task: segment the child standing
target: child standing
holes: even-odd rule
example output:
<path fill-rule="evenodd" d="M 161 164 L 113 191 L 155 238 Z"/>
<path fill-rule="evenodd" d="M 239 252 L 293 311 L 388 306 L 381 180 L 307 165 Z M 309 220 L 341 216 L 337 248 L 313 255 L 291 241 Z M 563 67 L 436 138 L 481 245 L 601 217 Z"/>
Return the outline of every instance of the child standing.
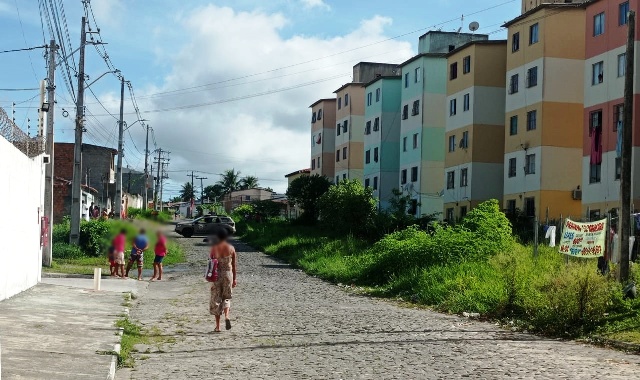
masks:
<path fill-rule="evenodd" d="M 159 231 L 157 233 L 157 242 L 154 249 L 155 254 L 155 258 L 153 264 L 154 274 L 150 281 L 154 281 L 157 279 L 158 281 L 162 280 L 163 266 L 162 262 L 165 257 L 167 253 L 166 241 L 166 237 Z"/>
<path fill-rule="evenodd" d="M 118 235 L 113 239 L 112 246 L 114 250 L 115 275 L 124 278 L 125 272 L 124 268 L 125 262 L 124 253 L 126 242 L 126 230 L 122 229 Z"/>
<path fill-rule="evenodd" d="M 128 264 L 125 273 L 125 277 L 129 277 L 129 271 L 134 264 L 137 264 L 138 280 L 142 280 L 142 273 L 144 257 L 144 251 L 146 251 L 148 247 L 148 240 L 145 233 L 145 229 L 141 229 L 139 234 L 134 240 L 132 249 Z"/>
<path fill-rule="evenodd" d="M 111 278 L 116 276 L 118 267 L 115 261 L 115 250 L 113 246 L 110 246 L 108 250 L 108 259 L 110 266 L 110 274 Z"/>

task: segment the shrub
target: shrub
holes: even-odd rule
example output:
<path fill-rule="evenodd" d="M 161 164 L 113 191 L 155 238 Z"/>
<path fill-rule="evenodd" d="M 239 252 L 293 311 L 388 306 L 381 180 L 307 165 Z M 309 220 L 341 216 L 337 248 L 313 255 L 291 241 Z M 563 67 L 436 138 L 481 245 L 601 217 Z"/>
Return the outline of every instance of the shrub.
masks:
<path fill-rule="evenodd" d="M 62 221 L 64 222 L 58 224 L 54 224 L 52 231 L 52 242 L 54 245 L 59 243 L 63 243 L 65 244 L 69 242 L 70 232 L 70 223 L 68 218 Z"/>
<path fill-rule="evenodd" d="M 103 255 L 109 243 L 109 238 L 110 226 L 108 221 L 97 219 L 94 220 L 82 222 L 80 228 L 80 246 L 82 250 L 87 256 L 96 257 Z"/>
<path fill-rule="evenodd" d="M 71 245 L 67 243 L 55 243 L 52 247 L 52 255 L 54 259 L 78 259 L 84 257 L 84 253 L 80 247 L 75 245 Z"/>
<path fill-rule="evenodd" d="M 321 196 L 318 202 L 319 213 L 322 224 L 333 231 L 351 233 L 360 236 L 365 236 L 373 231 L 375 217 L 377 213 L 376 206 L 376 202 L 372 195 L 372 189 L 364 187 L 358 180 L 344 180 L 337 185 L 331 186 L 327 192 Z"/>

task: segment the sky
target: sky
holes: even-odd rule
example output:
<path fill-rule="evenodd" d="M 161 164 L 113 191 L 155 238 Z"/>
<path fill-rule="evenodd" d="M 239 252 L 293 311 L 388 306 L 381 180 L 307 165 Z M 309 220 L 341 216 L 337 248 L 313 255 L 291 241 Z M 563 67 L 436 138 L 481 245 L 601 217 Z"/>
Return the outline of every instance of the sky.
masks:
<path fill-rule="evenodd" d="M 149 151 L 159 148 L 171 152 L 164 199 L 175 196 L 191 171 L 206 179 L 204 185 L 216 183 L 222 171 L 233 168 L 245 175 L 258 176 L 261 185 L 282 192 L 286 191 L 285 174 L 310 166 L 310 105 L 317 99 L 334 96 L 333 91 L 351 79 L 353 65 L 361 61 L 400 63 L 416 54 L 418 37 L 429 30 L 468 31 L 469 22 L 478 21 L 481 28 L 475 33 L 488 33 L 491 39 L 506 38 L 500 25 L 520 14 L 520 0 L 405 0 L 398 2 L 374 0 L 155 0 L 90 0 L 96 19 L 90 18 L 92 29 L 100 28 L 100 37 L 111 60 L 133 87 L 139 110 L 153 130 Z M 46 18 L 41 18 L 40 2 L 59 2 L 63 4 L 70 45 L 74 50 L 79 46 L 81 21 L 84 11 L 81 0 L 0 0 L 0 51 L 41 46 L 51 40 Z M 37 125 L 39 101 L 37 88 L 46 74 L 43 48 L 26 52 L 0 53 L 0 106 L 14 116 L 18 126 L 33 134 Z M 120 84 L 114 75 L 106 75 L 91 86 L 85 97 L 87 121 L 83 142 L 117 148 L 117 121 L 120 97 Z M 137 120 L 128 90 L 125 99 L 125 120 L 131 127 L 125 134 L 124 164 L 138 170 L 144 170 L 145 130 Z M 75 109 L 68 87 L 63 79 L 64 71 L 60 66 L 56 73 L 56 98 L 55 140 L 73 142 L 73 121 Z M 86 72 L 92 82 L 109 69 L 94 46 L 87 46 Z M 78 82 L 71 68 L 73 87 Z M 72 57 L 77 66 L 78 54 Z"/>

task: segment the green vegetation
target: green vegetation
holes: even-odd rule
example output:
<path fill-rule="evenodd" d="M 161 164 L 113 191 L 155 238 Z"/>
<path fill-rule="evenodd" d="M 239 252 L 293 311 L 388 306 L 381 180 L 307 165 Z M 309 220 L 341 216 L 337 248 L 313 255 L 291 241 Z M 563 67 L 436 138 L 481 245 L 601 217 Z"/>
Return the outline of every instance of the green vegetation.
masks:
<path fill-rule="evenodd" d="M 139 231 L 139 227 L 127 221 L 111 220 L 100 220 L 82 221 L 81 226 L 81 237 L 79 246 L 69 245 L 68 240 L 70 232 L 70 221 L 66 220 L 59 224 L 54 225 L 52 238 L 53 242 L 52 250 L 53 258 L 52 267 L 44 270 L 57 273 L 88 274 L 93 274 L 93 268 L 101 267 L 104 273 L 109 273 L 109 264 L 107 258 L 107 254 L 112 238 L 122 229 L 127 230 L 127 244 L 125 252 L 125 260 L 128 256 L 127 252 L 131 250 L 131 243 Z M 168 254 L 164 261 L 164 266 L 180 263 L 186 260 L 184 253 L 179 245 L 171 241 L 167 241 Z M 148 231 L 147 235 L 149 239 L 149 250 L 143 267 L 147 269 L 152 268 L 153 249 L 157 238 L 154 231 Z"/>
<path fill-rule="evenodd" d="M 509 222 L 500 210 L 497 201 L 488 201 L 475 208 L 458 225 L 451 227 L 431 224 L 427 231 L 415 226 L 391 233 L 374 242 L 342 233 L 338 229 L 301 226 L 282 221 L 271 221 L 261 224 L 239 222 L 238 227 L 247 242 L 262 249 L 267 253 L 286 260 L 309 273 L 330 281 L 359 286 L 372 295 L 399 298 L 432 307 L 439 311 L 453 313 L 480 313 L 482 317 L 500 321 L 524 330 L 552 336 L 571 337 L 588 336 L 594 334 L 622 339 L 638 339 L 640 328 L 640 300 L 623 300 L 621 287 L 612 276 L 598 275 L 596 260 L 571 259 L 568 263 L 555 249 L 542 247 L 537 258 L 533 257 L 532 248 L 516 243 Z M 638 282 L 640 274 L 636 265 L 633 269 L 633 277 Z M 359 220 L 363 226 L 371 225 L 365 220 Z"/>
<path fill-rule="evenodd" d="M 132 219 L 139 219 L 156 221 L 162 223 L 166 223 L 173 220 L 173 212 L 170 210 L 158 211 L 150 209 L 145 210 L 133 208 L 128 208 L 127 212 L 127 216 Z"/>

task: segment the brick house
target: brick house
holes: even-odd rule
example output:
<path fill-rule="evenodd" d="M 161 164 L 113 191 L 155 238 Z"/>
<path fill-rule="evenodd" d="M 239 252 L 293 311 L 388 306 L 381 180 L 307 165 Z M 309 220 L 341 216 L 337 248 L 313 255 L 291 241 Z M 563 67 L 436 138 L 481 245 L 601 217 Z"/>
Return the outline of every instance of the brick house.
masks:
<path fill-rule="evenodd" d="M 82 167 L 83 179 L 82 183 L 83 199 L 89 204 L 93 201 L 101 208 L 105 207 L 110 208 L 110 199 L 114 198 L 110 194 L 110 184 L 115 183 L 114 158 L 118 151 L 112 148 L 87 144 L 82 144 Z M 74 143 L 54 143 L 54 172 L 53 217 L 54 223 L 60 222 L 64 216 L 70 215 L 71 203 L 71 183 L 73 179 Z"/>

